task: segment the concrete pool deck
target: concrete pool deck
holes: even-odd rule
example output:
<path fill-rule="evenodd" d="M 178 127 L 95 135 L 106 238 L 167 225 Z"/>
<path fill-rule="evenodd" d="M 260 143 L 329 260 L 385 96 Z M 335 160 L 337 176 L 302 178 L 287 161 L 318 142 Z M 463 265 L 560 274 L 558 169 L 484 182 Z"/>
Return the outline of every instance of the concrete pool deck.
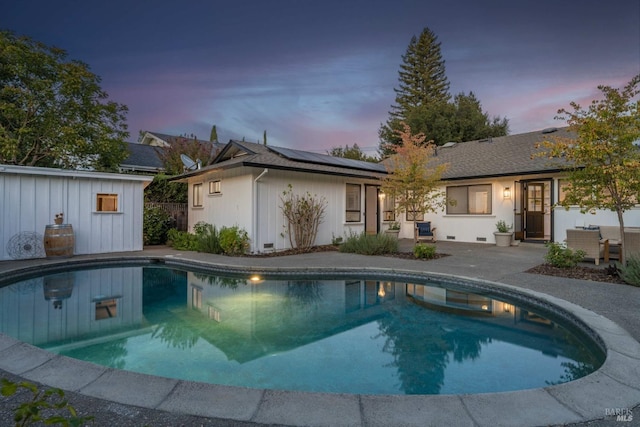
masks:
<path fill-rule="evenodd" d="M 97 259 L 152 258 L 209 265 L 253 267 L 265 270 L 291 269 L 351 269 L 441 273 L 490 281 L 535 296 L 571 312 L 599 334 L 607 348 L 607 358 L 602 368 L 587 377 L 561 385 L 514 392 L 460 395 L 414 396 L 391 396 L 308 393 L 228 387 L 156 377 L 111 369 L 55 355 L 0 334 L 0 378 L 22 379 L 66 390 L 71 402 L 82 415 L 96 415 L 96 425 L 228 425 L 391 426 L 458 425 L 481 426 L 511 425 L 518 426 L 556 425 L 620 425 L 616 415 L 632 416 L 633 421 L 621 425 L 640 425 L 640 287 L 552 277 L 526 273 L 527 269 L 542 263 L 546 249 L 543 245 L 527 244 L 505 248 L 482 244 L 437 242 L 437 251 L 452 255 L 429 261 L 422 261 L 326 252 L 267 258 L 252 257 L 234 258 L 160 248 L 150 248 L 140 252 L 75 257 L 63 260 L 0 261 L 0 277 L 10 277 L 16 270 L 34 269 L 53 264 L 65 265 Z M 12 409 L 17 401 L 17 397 L 8 399 L 0 398 L 0 424 L 12 420 Z M 411 241 L 401 241 L 402 248 L 411 247 Z"/>

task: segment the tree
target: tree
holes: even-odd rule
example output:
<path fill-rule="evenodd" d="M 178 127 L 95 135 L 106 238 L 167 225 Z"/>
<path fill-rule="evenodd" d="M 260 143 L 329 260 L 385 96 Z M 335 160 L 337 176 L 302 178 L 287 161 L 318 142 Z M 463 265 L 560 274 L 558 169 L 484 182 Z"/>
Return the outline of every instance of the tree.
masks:
<path fill-rule="evenodd" d="M 445 71 L 445 64 L 440 51 L 440 44 L 432 31 L 425 27 L 419 38 L 413 37 L 402 60 L 399 72 L 399 87 L 394 89 L 396 93 L 396 104 L 392 105 L 388 121 L 379 128 L 380 151 L 382 158 L 393 154 L 392 146 L 400 143 L 398 132 L 403 131 L 403 123 L 409 124 L 414 133 L 423 133 L 438 146 L 450 141 L 461 142 L 496 136 L 505 136 L 508 132 L 508 119 L 491 118 L 483 112 L 479 101 L 471 91 L 468 95 L 459 93 L 452 102 L 449 92 L 449 84 Z"/>
<path fill-rule="evenodd" d="M 7 31 L 0 31 L 0 163 L 74 169 L 116 170 L 118 166 L 127 156 L 126 141 L 128 135 L 126 121 L 127 107 L 108 100 L 108 95 L 100 87 L 100 78 L 90 71 L 88 65 L 76 60 L 68 60 L 65 51 L 55 47 L 50 47 L 26 37 L 18 37 Z"/>
<path fill-rule="evenodd" d="M 412 136 L 411 129 L 407 124 L 403 124 L 403 130 L 398 132 L 401 144 L 392 146 L 393 153 L 385 164 L 389 174 L 383 179 L 381 189 L 386 197 L 393 197 L 397 213 L 407 212 L 420 213 L 434 212 L 444 209 L 446 201 L 445 194 L 437 188 L 441 185 L 441 177 L 448 166 L 447 164 L 433 165 L 435 146 L 431 141 L 425 142 L 426 137 L 421 132 Z M 414 228 L 416 219 L 414 214 Z"/>
<path fill-rule="evenodd" d="M 200 141 L 195 138 L 189 138 L 181 136 L 172 140 L 168 147 L 157 148 L 158 154 L 163 163 L 166 173 L 170 175 L 176 175 L 184 172 L 184 166 L 181 158 L 181 154 L 185 154 L 195 161 L 200 161 L 203 166 L 211 164 L 216 153 L 212 142 L 204 141 Z"/>
<path fill-rule="evenodd" d="M 395 100 L 396 105 L 392 105 L 391 118 L 404 119 L 408 110 L 435 102 L 448 102 L 450 98 L 449 89 L 449 84 L 445 71 L 445 64 L 440 51 L 440 44 L 437 40 L 437 36 L 428 28 L 424 28 L 418 39 L 413 35 L 405 54 L 401 57 L 403 62 L 400 66 L 399 77 L 399 87 L 394 89 L 396 96 Z"/>
<path fill-rule="evenodd" d="M 602 85 L 597 87 L 604 94 L 604 99 L 594 100 L 586 110 L 574 101 L 569 104 L 573 110 L 560 109 L 556 118 L 567 122 L 569 129 L 577 133 L 577 140 L 564 137 L 556 137 L 541 144 L 543 151 L 539 154 L 561 160 L 562 165 L 568 172 L 569 185 L 565 189 L 565 199 L 559 203 L 567 208 L 572 205 L 578 205 L 583 213 L 597 209 L 607 209 L 616 212 L 619 223 L 622 249 L 620 262 L 624 265 L 624 213 L 638 203 L 640 191 L 640 152 L 637 143 L 640 139 L 640 102 L 636 99 L 640 91 L 637 87 L 640 82 L 640 75 L 636 75 L 622 90 Z"/>
<path fill-rule="evenodd" d="M 355 142 L 352 147 L 347 144 L 343 147 L 333 147 L 326 153 L 335 157 L 340 157 L 349 159 L 358 160 L 376 163 L 380 160 L 374 156 L 370 156 L 364 153 Z"/>
<path fill-rule="evenodd" d="M 216 125 L 214 124 L 212 127 L 210 135 L 209 141 L 214 142 L 218 142 L 218 138 Z"/>

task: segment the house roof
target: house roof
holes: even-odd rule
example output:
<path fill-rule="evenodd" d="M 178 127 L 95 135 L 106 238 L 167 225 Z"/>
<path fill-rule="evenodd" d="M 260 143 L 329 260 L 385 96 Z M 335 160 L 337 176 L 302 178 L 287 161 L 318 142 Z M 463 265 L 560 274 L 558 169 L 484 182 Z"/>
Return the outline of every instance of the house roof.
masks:
<path fill-rule="evenodd" d="M 385 167 L 381 164 L 340 158 L 332 156 L 303 151 L 271 146 L 243 141 L 231 140 L 218 154 L 211 165 L 198 170 L 181 175 L 180 178 L 195 176 L 217 169 L 228 169 L 238 167 L 256 167 L 345 176 L 365 178 L 381 178 L 386 172 Z"/>
<path fill-rule="evenodd" d="M 557 160 L 551 160 L 546 157 L 535 156 L 540 151 L 536 146 L 546 140 L 551 140 L 555 137 L 561 137 L 576 138 L 575 132 L 570 132 L 567 128 L 549 128 L 545 130 L 460 143 L 449 143 L 437 148 L 436 164 L 448 163 L 450 165 L 441 178 L 448 180 L 533 174 L 556 172 L 563 169 Z"/>
<path fill-rule="evenodd" d="M 541 151 L 536 146 L 544 141 L 559 137 L 575 138 L 576 134 L 565 128 L 549 128 L 545 130 L 459 143 L 449 143 L 437 148 L 437 154 L 433 160 L 437 164 L 445 163 L 450 165 L 441 178 L 448 180 L 454 180 L 549 173 L 561 171 L 563 167 L 557 161 L 535 155 Z M 248 166 L 368 178 L 380 178 L 387 174 L 384 163 L 373 163 L 342 158 L 279 147 L 268 146 L 249 142 L 231 140 L 216 157 L 210 166 L 181 175 L 179 179 L 198 175 L 212 170 Z"/>
<path fill-rule="evenodd" d="M 128 143 L 129 156 L 120 164 L 120 168 L 124 170 L 130 170 L 146 172 L 158 172 L 163 170 L 164 166 L 162 161 L 160 158 L 158 151 L 164 149 L 161 147 L 148 145 L 137 143 Z"/>

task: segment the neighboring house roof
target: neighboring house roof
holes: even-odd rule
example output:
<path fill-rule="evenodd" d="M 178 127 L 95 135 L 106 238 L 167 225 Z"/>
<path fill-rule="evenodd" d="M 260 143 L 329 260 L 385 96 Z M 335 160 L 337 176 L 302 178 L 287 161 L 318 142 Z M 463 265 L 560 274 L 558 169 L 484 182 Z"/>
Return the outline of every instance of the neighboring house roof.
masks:
<path fill-rule="evenodd" d="M 549 128 L 545 130 L 460 143 L 449 143 L 437 148 L 437 155 L 435 159 L 438 164 L 447 163 L 450 165 L 441 178 L 448 180 L 533 174 L 556 172 L 563 169 L 558 159 L 536 156 L 541 150 L 536 146 L 546 140 L 552 140 L 556 137 L 565 137 L 575 139 L 577 135 L 566 128 Z"/>
<path fill-rule="evenodd" d="M 381 164 L 341 158 L 315 153 L 242 141 L 231 140 L 216 157 L 211 165 L 198 170 L 181 175 L 180 178 L 195 176 L 217 169 L 228 169 L 238 167 L 256 167 L 335 175 L 352 177 L 369 178 L 379 178 L 386 174 L 385 166 Z"/>
<path fill-rule="evenodd" d="M 157 150 L 163 150 L 163 148 L 161 147 L 149 145 L 145 145 L 138 143 L 128 143 L 129 156 L 120 164 L 120 170 L 125 171 L 148 172 L 156 173 L 164 170 L 164 166 Z"/>

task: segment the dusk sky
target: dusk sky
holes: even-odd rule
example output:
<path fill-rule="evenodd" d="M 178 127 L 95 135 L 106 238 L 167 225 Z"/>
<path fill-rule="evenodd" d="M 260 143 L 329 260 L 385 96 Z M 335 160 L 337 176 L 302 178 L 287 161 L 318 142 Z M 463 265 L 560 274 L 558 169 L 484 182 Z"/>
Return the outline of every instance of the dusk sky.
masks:
<path fill-rule="evenodd" d="M 473 91 L 490 116 L 508 117 L 512 134 L 565 124 L 554 119 L 557 110 L 575 101 L 585 105 L 600 94 L 597 85 L 622 86 L 640 71 L 640 0 L 520 1 L 491 0 L 439 1 L 420 0 L 316 1 L 299 0 L 163 1 L 113 0 L 109 2 L 0 0 L 0 27 L 67 50 L 70 58 L 84 61 L 102 80 L 102 87 L 114 101 L 128 106 L 129 141 L 136 142 L 140 129 L 172 134 L 194 134 L 206 140 L 214 123 L 221 143 L 233 138 L 260 141 L 266 129 L 269 144 L 324 153 L 332 147 L 356 144 L 373 154 L 378 147 L 378 130 L 394 101 L 401 59 L 411 38 L 428 26 L 438 37 L 452 94 Z"/>

